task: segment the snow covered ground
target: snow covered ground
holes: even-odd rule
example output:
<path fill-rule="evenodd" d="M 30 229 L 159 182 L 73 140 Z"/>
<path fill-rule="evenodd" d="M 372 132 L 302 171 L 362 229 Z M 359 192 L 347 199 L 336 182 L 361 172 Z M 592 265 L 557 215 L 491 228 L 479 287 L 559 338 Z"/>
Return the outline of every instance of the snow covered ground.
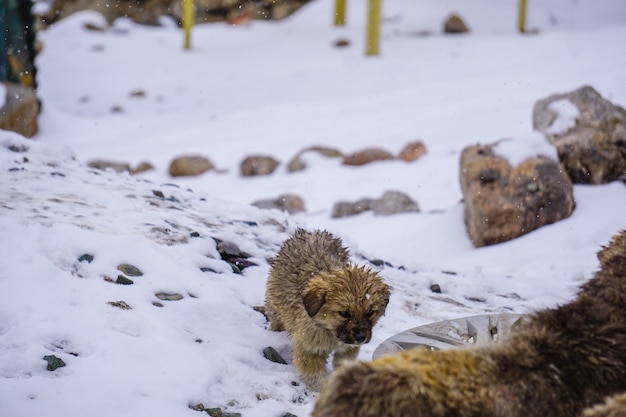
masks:
<path fill-rule="evenodd" d="M 84 29 L 85 22 L 104 25 L 103 18 L 88 11 L 73 15 L 40 34 L 45 49 L 38 59 L 40 94 L 43 104 L 39 134 L 33 141 L 0 131 L 0 343 L 0 416 L 199 416 L 187 406 L 198 404 L 256 417 L 308 416 L 316 398 L 300 384 L 293 366 L 272 363 L 263 357 L 262 349 L 273 345 L 290 363 L 289 336 L 268 331 L 263 316 L 251 308 L 263 304 L 268 262 L 296 226 L 327 229 L 343 238 L 359 264 L 380 258 L 388 263 L 380 272 L 393 288 L 391 303 L 359 358 L 366 360 L 383 340 L 405 329 L 435 321 L 490 312 L 526 312 L 567 302 L 599 265 L 594 253 L 617 231 L 626 227 L 626 187 L 620 182 L 599 186 L 574 186 L 577 208 L 571 217 L 507 243 L 475 250 L 465 232 L 458 175 L 459 155 L 464 146 L 506 138 L 536 139 L 531 126 L 532 104 L 545 96 L 591 85 L 612 102 L 626 106 L 626 54 L 626 4 L 621 0 L 549 0 L 529 3 L 528 27 L 540 33 L 522 36 L 515 32 L 516 1 L 385 0 L 381 56 L 364 57 L 365 2 L 349 2 L 348 27 L 332 28 L 332 0 L 316 0 L 282 23 L 254 22 L 249 26 L 206 25 L 194 27 L 191 52 L 182 50 L 183 33 L 165 18 L 163 27 L 140 27 L 122 18 L 103 33 Z M 395 153 L 415 139 L 423 140 L 429 153 L 414 163 L 388 161 L 348 168 L 336 161 L 311 156 L 306 171 L 287 173 L 285 163 L 299 151 L 315 144 L 335 147 L 346 153 L 377 146 Z M 368 213 L 336 220 L 329 216 L 334 202 L 379 196 L 386 190 L 400 190 L 418 201 L 423 212 L 384 217 Z M 170 178 L 167 172 L 172 158 L 189 153 L 203 153 L 227 173 L 210 172 L 195 178 Z M 301 195 L 308 212 L 292 216 L 249 206 L 251 202 L 285 193 Z M 134 177 L 89 169 L 85 163 L 98 157 L 137 164 L 149 160 L 157 169 Z M 249 154 L 270 154 L 284 163 L 267 177 L 241 178 L 238 164 Z M 214 239 L 234 243 L 257 264 L 236 275 L 220 258 Z M 440 33 L 441 22 L 453 11 L 462 14 L 473 32 L 467 36 L 446 36 Z M 119 264 L 136 265 L 144 273 L 130 285 L 115 285 Z M 67 366 L 48 372 L 43 356 L 56 355 Z M 155 295 L 162 292 L 182 295 L 179 301 L 161 301 Z M 350 47 L 338 49 L 332 45 L 336 39 L 349 39 Z M 512 158 L 520 157 L 524 146 L 507 149 Z M 84 253 L 94 256 L 92 261 L 77 261 Z M 432 293 L 430 285 L 439 284 L 443 293 Z M 134 90 L 145 91 L 143 98 L 131 95 Z"/>

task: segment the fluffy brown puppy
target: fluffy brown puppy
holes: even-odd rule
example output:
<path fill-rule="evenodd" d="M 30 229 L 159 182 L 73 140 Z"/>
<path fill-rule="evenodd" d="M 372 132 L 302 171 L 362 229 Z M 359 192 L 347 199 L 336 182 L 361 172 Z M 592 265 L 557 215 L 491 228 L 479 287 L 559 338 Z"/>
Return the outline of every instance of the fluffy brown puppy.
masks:
<path fill-rule="evenodd" d="M 390 294 L 389 289 L 378 274 L 368 268 L 356 266 L 349 263 L 349 253 L 339 240 L 326 231 L 308 232 L 299 228 L 295 234 L 284 242 L 278 254 L 273 260 L 267 284 L 266 301 L 266 311 L 272 331 L 289 331 L 293 342 L 293 362 L 309 389 L 319 391 L 327 377 L 326 364 L 330 354 L 334 352 L 333 364 L 337 367 L 343 360 L 356 358 L 361 345 L 370 341 L 373 327 L 385 311 Z"/>
<path fill-rule="evenodd" d="M 425 417 L 526 417 L 531 416 L 572 417 L 581 415 L 585 408 L 601 402 L 605 397 L 626 391 L 626 231 L 622 231 L 599 254 L 601 269 L 581 289 L 574 301 L 558 308 L 542 310 L 533 315 L 532 319 L 500 343 L 495 345 L 448 350 L 413 349 L 368 362 L 358 362 L 342 367 L 332 375 L 319 397 L 314 408 L 313 417 Z"/>
<path fill-rule="evenodd" d="M 622 394 L 607 398 L 607 399 L 603 404 L 595 406 L 586 410 L 583 415 L 585 417 L 626 417 L 626 393 L 622 393 Z"/>

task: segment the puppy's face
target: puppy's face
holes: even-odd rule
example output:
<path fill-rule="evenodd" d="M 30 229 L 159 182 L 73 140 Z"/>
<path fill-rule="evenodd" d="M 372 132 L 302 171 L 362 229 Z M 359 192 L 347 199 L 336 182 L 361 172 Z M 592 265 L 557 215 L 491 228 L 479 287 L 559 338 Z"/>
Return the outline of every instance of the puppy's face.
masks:
<path fill-rule="evenodd" d="M 307 287 L 303 293 L 303 304 L 309 316 L 320 326 L 332 332 L 339 341 L 351 345 L 359 345 L 367 343 L 371 340 L 372 328 L 384 313 L 389 300 L 390 293 L 388 287 L 382 280 L 380 276 L 368 268 L 354 266 L 350 266 L 343 269 L 316 276 L 310 280 Z"/>

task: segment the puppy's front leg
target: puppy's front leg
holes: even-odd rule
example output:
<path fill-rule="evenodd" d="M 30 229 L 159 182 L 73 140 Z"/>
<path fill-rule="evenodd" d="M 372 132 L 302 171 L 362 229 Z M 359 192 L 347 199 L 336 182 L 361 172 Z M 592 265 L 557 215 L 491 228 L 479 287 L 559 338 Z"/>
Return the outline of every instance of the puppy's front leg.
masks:
<path fill-rule="evenodd" d="M 310 352 L 302 347 L 301 344 L 294 341 L 293 350 L 293 363 L 300 373 L 303 381 L 310 390 L 316 391 L 320 391 L 327 378 L 326 364 L 328 357 L 324 354 Z"/>
<path fill-rule="evenodd" d="M 343 365 L 345 362 L 349 362 L 355 360 L 359 352 L 360 348 L 359 346 L 351 346 L 346 349 L 347 350 L 335 352 L 333 360 L 333 365 L 335 369 Z"/>

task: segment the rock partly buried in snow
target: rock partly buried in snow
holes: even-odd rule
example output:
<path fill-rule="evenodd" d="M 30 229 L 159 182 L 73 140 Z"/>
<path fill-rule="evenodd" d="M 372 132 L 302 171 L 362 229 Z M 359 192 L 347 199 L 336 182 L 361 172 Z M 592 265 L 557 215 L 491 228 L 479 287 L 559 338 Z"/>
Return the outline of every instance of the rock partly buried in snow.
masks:
<path fill-rule="evenodd" d="M 199 155 L 190 155 L 186 156 L 182 156 L 175 159 L 171 162 L 169 172 L 172 177 L 187 176 L 197 176 L 202 174 L 207 171 L 215 169 L 214 164 L 206 157 Z"/>
<path fill-rule="evenodd" d="M 464 21 L 459 15 L 455 14 L 451 14 L 444 23 L 444 33 L 455 34 L 466 33 L 470 31 L 468 27 Z"/>
<path fill-rule="evenodd" d="M 287 167 L 287 172 L 294 172 L 301 171 L 305 169 L 307 165 L 303 158 L 305 154 L 315 153 L 328 158 L 341 158 L 344 156 L 342 152 L 336 149 L 323 146 L 312 146 L 306 148 L 302 150 L 292 159 L 288 162 Z"/>
<path fill-rule="evenodd" d="M 376 215 L 389 215 L 412 212 L 420 212 L 419 205 L 407 195 L 399 191 L 385 191 L 381 197 L 377 199 L 367 198 L 363 198 L 355 202 L 341 201 L 337 202 L 333 207 L 331 217 L 336 218 L 347 217 L 359 214 L 363 212 L 371 210 Z"/>
<path fill-rule="evenodd" d="M 256 201 L 252 205 L 262 209 L 276 209 L 287 212 L 291 214 L 304 212 L 306 211 L 305 206 L 304 200 L 299 196 L 292 194 L 283 194 L 274 199 L 264 199 Z"/>
<path fill-rule="evenodd" d="M 557 147 L 559 156 L 573 182 L 587 184 L 601 184 L 617 180 L 626 174 L 626 110 L 603 99 L 599 93 L 590 86 L 586 86 L 570 93 L 553 95 L 539 101 L 535 105 L 533 111 L 533 127 L 544 134 L 547 139 Z"/>
<path fill-rule="evenodd" d="M 420 211 L 418 204 L 414 200 L 404 193 L 397 191 L 385 191 L 381 197 L 373 201 L 371 207 L 372 210 L 375 215 L 390 215 L 403 213 L 416 212 Z"/>
<path fill-rule="evenodd" d="M 515 168 L 502 156 L 498 156 L 494 150 L 497 144 L 469 146 L 463 150 L 460 163 L 460 180 L 465 206 L 465 221 L 468 233 L 473 243 L 477 247 L 494 244 L 510 240 L 530 232 L 540 227 L 569 217 L 575 208 L 571 181 L 558 162 L 545 156 L 535 156 L 527 159 Z"/>
<path fill-rule="evenodd" d="M 342 162 L 344 165 L 355 166 L 359 166 L 371 163 L 376 161 L 391 160 L 395 157 L 389 152 L 383 149 L 377 148 L 369 148 L 351 154 L 344 157 Z"/>
<path fill-rule="evenodd" d="M 419 141 L 415 141 L 407 144 L 399 153 L 398 158 L 408 162 L 412 162 L 416 160 L 427 153 L 426 147 L 423 142 Z"/>
<path fill-rule="evenodd" d="M 280 163 L 279 161 L 274 158 L 270 156 L 257 155 L 247 157 L 242 161 L 240 167 L 241 175 L 246 177 L 251 176 L 268 175 L 274 172 Z"/>

